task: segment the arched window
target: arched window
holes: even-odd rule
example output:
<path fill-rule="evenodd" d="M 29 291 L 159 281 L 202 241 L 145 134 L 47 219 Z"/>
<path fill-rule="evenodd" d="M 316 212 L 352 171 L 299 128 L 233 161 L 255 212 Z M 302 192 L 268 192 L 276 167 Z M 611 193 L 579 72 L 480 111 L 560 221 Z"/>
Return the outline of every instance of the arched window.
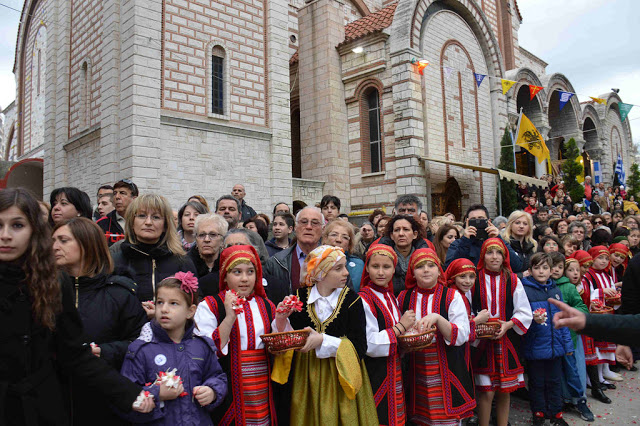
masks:
<path fill-rule="evenodd" d="M 211 114 L 224 115 L 225 113 L 225 51 L 221 46 L 216 46 L 212 49 L 211 66 Z"/>
<path fill-rule="evenodd" d="M 364 173 L 373 173 L 382 172 L 383 168 L 382 127 L 381 122 L 381 108 L 379 91 L 375 87 L 371 87 L 363 92 L 361 103 L 361 138 L 363 146 L 362 149 L 362 167 Z"/>
<path fill-rule="evenodd" d="M 38 49 L 37 54 L 37 95 L 40 95 L 41 91 L 41 84 L 42 66 L 41 49 Z"/>

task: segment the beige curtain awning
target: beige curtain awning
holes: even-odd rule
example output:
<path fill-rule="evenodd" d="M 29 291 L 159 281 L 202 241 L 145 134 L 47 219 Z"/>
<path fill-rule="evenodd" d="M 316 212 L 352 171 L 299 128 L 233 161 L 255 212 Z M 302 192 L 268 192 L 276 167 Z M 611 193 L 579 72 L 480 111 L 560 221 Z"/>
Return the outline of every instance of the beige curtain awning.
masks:
<path fill-rule="evenodd" d="M 426 157 L 422 157 L 422 161 L 432 161 L 449 165 L 459 167 L 490 174 L 499 175 L 501 179 L 506 179 L 518 183 L 523 183 L 544 188 L 548 188 L 548 184 L 547 181 L 507 171 L 500 169 L 492 168 L 466 163 L 437 159 Z"/>

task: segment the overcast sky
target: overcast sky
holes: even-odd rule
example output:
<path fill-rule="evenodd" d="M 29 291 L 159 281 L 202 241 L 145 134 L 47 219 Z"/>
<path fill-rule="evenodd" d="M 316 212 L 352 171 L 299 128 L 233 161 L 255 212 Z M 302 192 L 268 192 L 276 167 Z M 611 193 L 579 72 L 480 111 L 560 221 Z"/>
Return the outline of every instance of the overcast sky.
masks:
<path fill-rule="evenodd" d="M 547 73 L 559 72 L 566 75 L 572 83 L 581 101 L 589 100 L 588 96 L 597 96 L 607 92 L 612 88 L 619 88 L 623 102 L 636 104 L 629 115 L 634 141 L 640 144 L 640 44 L 637 40 L 640 36 L 634 29 L 640 16 L 640 0 L 517 0 L 523 19 L 519 32 L 519 44 L 548 62 Z M 20 13 L 0 5 L 0 107 L 5 108 L 15 97 L 15 80 L 12 72 L 16 39 Z M 0 0 L 3 4 L 21 11 L 23 0 Z"/>

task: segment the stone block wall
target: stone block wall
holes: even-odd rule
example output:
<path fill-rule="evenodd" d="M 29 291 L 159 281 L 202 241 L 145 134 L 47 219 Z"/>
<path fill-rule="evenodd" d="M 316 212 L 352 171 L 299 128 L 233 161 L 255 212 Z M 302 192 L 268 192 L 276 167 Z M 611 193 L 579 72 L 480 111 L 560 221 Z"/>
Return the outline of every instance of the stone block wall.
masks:
<path fill-rule="evenodd" d="M 102 53 L 102 12 L 103 2 L 99 0 L 72 0 L 71 5 L 71 30 L 70 41 L 71 45 L 69 71 L 69 86 L 70 90 L 69 107 L 69 137 L 72 138 L 87 129 L 100 123 L 100 107 L 102 86 L 101 77 Z"/>

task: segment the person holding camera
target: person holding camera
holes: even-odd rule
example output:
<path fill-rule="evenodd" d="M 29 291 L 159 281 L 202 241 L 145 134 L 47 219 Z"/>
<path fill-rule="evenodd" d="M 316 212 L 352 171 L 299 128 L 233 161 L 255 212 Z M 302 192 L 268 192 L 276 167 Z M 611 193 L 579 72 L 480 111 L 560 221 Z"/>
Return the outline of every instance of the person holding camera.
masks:
<path fill-rule="evenodd" d="M 465 228 L 464 235 L 460 238 L 451 243 L 447 252 L 445 264 L 445 269 L 454 260 L 460 258 L 465 258 L 471 260 L 476 266 L 478 263 L 483 242 L 489 238 L 501 238 L 498 228 L 494 226 L 488 218 L 488 210 L 483 204 L 474 204 L 469 207 L 464 219 L 465 223 Z M 504 242 L 509 251 L 510 265 L 513 272 L 518 273 L 525 269 L 522 259 L 516 254 L 509 244 Z"/>

